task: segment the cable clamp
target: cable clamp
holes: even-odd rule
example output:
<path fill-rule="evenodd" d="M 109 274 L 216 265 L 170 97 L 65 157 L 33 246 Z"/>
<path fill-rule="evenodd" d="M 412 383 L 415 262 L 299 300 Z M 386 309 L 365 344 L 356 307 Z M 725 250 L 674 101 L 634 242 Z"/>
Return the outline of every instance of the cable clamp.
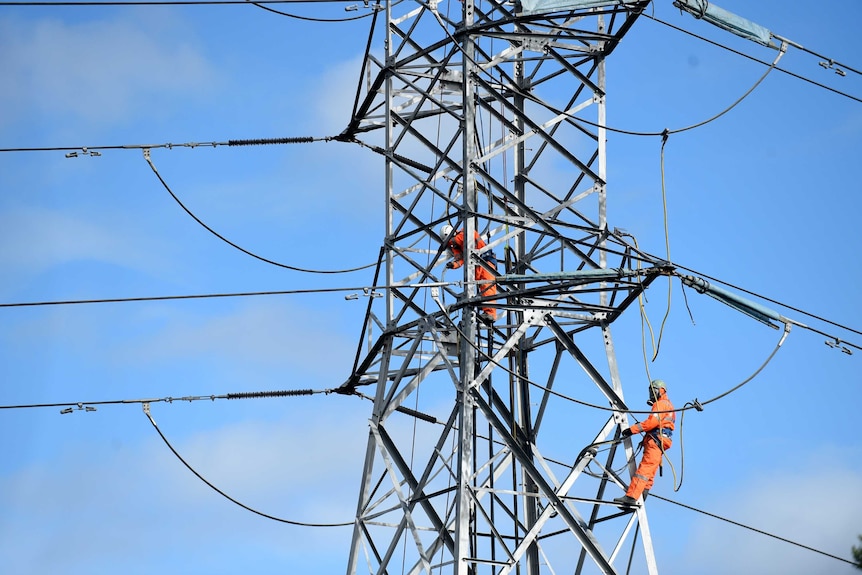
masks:
<path fill-rule="evenodd" d="M 848 355 L 852 355 L 854 353 L 847 346 L 843 345 L 843 341 L 835 337 L 834 341 L 826 340 L 824 343 L 831 348 L 838 349 L 844 353 Z"/>
<path fill-rule="evenodd" d="M 86 405 L 82 402 L 78 402 L 76 407 L 68 407 L 60 411 L 61 414 L 68 414 L 74 411 L 79 411 L 92 412 L 97 411 L 97 408 L 92 406 Z"/>

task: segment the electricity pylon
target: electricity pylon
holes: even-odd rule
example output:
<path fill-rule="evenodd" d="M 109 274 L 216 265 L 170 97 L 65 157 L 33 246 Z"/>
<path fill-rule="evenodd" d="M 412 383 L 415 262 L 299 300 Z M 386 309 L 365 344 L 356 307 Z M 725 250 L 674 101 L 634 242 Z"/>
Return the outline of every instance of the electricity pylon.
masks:
<path fill-rule="evenodd" d="M 383 58 L 367 54 L 352 121 L 339 139 L 361 143 L 385 157 L 386 227 L 383 255 L 366 317 L 368 350 L 358 352 L 353 373 L 338 391 L 374 397 L 369 436 L 347 573 L 616 573 L 618 558 L 641 549 L 649 572 L 657 573 L 645 506 L 622 512 L 610 500 L 622 494 L 634 468 L 632 440 L 618 441 L 620 427 L 629 424 L 610 326 L 669 265 L 641 254 L 621 233 L 607 228 L 606 210 L 605 62 L 649 2 L 605 0 L 389 2 L 376 8 L 386 16 Z M 440 230 L 444 223 L 465 231 L 464 267 L 446 272 L 447 252 Z M 498 295 L 484 298 L 474 278 L 477 265 L 495 273 Z M 490 304 L 498 310 L 498 321 L 491 328 L 477 321 L 478 310 Z M 487 239 L 487 247 L 476 249 L 474 230 Z M 499 259 L 495 269 L 485 257 L 492 249 Z"/>

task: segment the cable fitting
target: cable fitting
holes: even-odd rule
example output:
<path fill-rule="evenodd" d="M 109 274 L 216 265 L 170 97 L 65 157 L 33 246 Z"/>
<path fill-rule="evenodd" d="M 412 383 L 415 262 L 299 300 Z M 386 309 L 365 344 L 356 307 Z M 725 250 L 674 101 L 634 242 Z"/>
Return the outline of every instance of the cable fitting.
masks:
<path fill-rule="evenodd" d="M 827 340 L 823 342 L 829 347 L 834 349 L 838 349 L 842 352 L 848 355 L 852 355 L 854 353 L 847 346 L 843 345 L 842 340 L 836 338 L 833 340 Z"/>
<path fill-rule="evenodd" d="M 97 408 L 92 406 L 86 405 L 82 402 L 78 402 L 75 408 L 71 407 L 67 407 L 60 411 L 61 414 L 68 414 L 74 411 L 79 411 L 92 412 L 97 411 Z"/>

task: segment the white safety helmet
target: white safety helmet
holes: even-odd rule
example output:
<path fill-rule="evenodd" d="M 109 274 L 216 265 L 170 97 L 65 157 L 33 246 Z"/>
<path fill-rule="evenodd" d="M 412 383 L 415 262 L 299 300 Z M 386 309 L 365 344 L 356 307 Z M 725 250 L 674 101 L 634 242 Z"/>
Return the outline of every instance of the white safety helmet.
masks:
<path fill-rule="evenodd" d="M 452 232 L 453 231 L 453 227 L 452 226 L 448 224 L 444 224 L 440 229 L 440 234 L 443 239 L 447 238 Z"/>

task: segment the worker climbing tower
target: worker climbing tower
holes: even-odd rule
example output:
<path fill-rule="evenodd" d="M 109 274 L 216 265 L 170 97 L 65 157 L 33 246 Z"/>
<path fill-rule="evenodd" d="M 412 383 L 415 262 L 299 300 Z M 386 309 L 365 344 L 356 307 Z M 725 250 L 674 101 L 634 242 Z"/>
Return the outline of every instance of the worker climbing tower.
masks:
<path fill-rule="evenodd" d="M 382 56 L 368 52 L 351 123 L 338 139 L 362 144 L 384 157 L 386 211 L 384 248 L 363 332 L 352 375 L 337 391 L 374 399 L 347 573 L 620 573 L 631 556 L 657 574 L 645 506 L 620 511 L 611 500 L 622 494 L 634 468 L 632 439 L 618 440 L 620 426 L 630 426 L 610 326 L 669 265 L 643 255 L 620 233 L 607 227 L 605 62 L 649 2 L 613 0 L 406 1 L 376 5 L 375 18 L 386 19 Z M 465 232 L 463 268 L 449 269 L 443 225 Z M 474 271 L 479 265 L 496 275 L 497 295 L 483 297 Z M 496 307 L 498 320 L 491 326 L 477 320 L 481 308 Z M 478 250 L 473 231 L 488 244 Z M 490 250 L 497 255 L 496 267 L 487 261 Z"/>

